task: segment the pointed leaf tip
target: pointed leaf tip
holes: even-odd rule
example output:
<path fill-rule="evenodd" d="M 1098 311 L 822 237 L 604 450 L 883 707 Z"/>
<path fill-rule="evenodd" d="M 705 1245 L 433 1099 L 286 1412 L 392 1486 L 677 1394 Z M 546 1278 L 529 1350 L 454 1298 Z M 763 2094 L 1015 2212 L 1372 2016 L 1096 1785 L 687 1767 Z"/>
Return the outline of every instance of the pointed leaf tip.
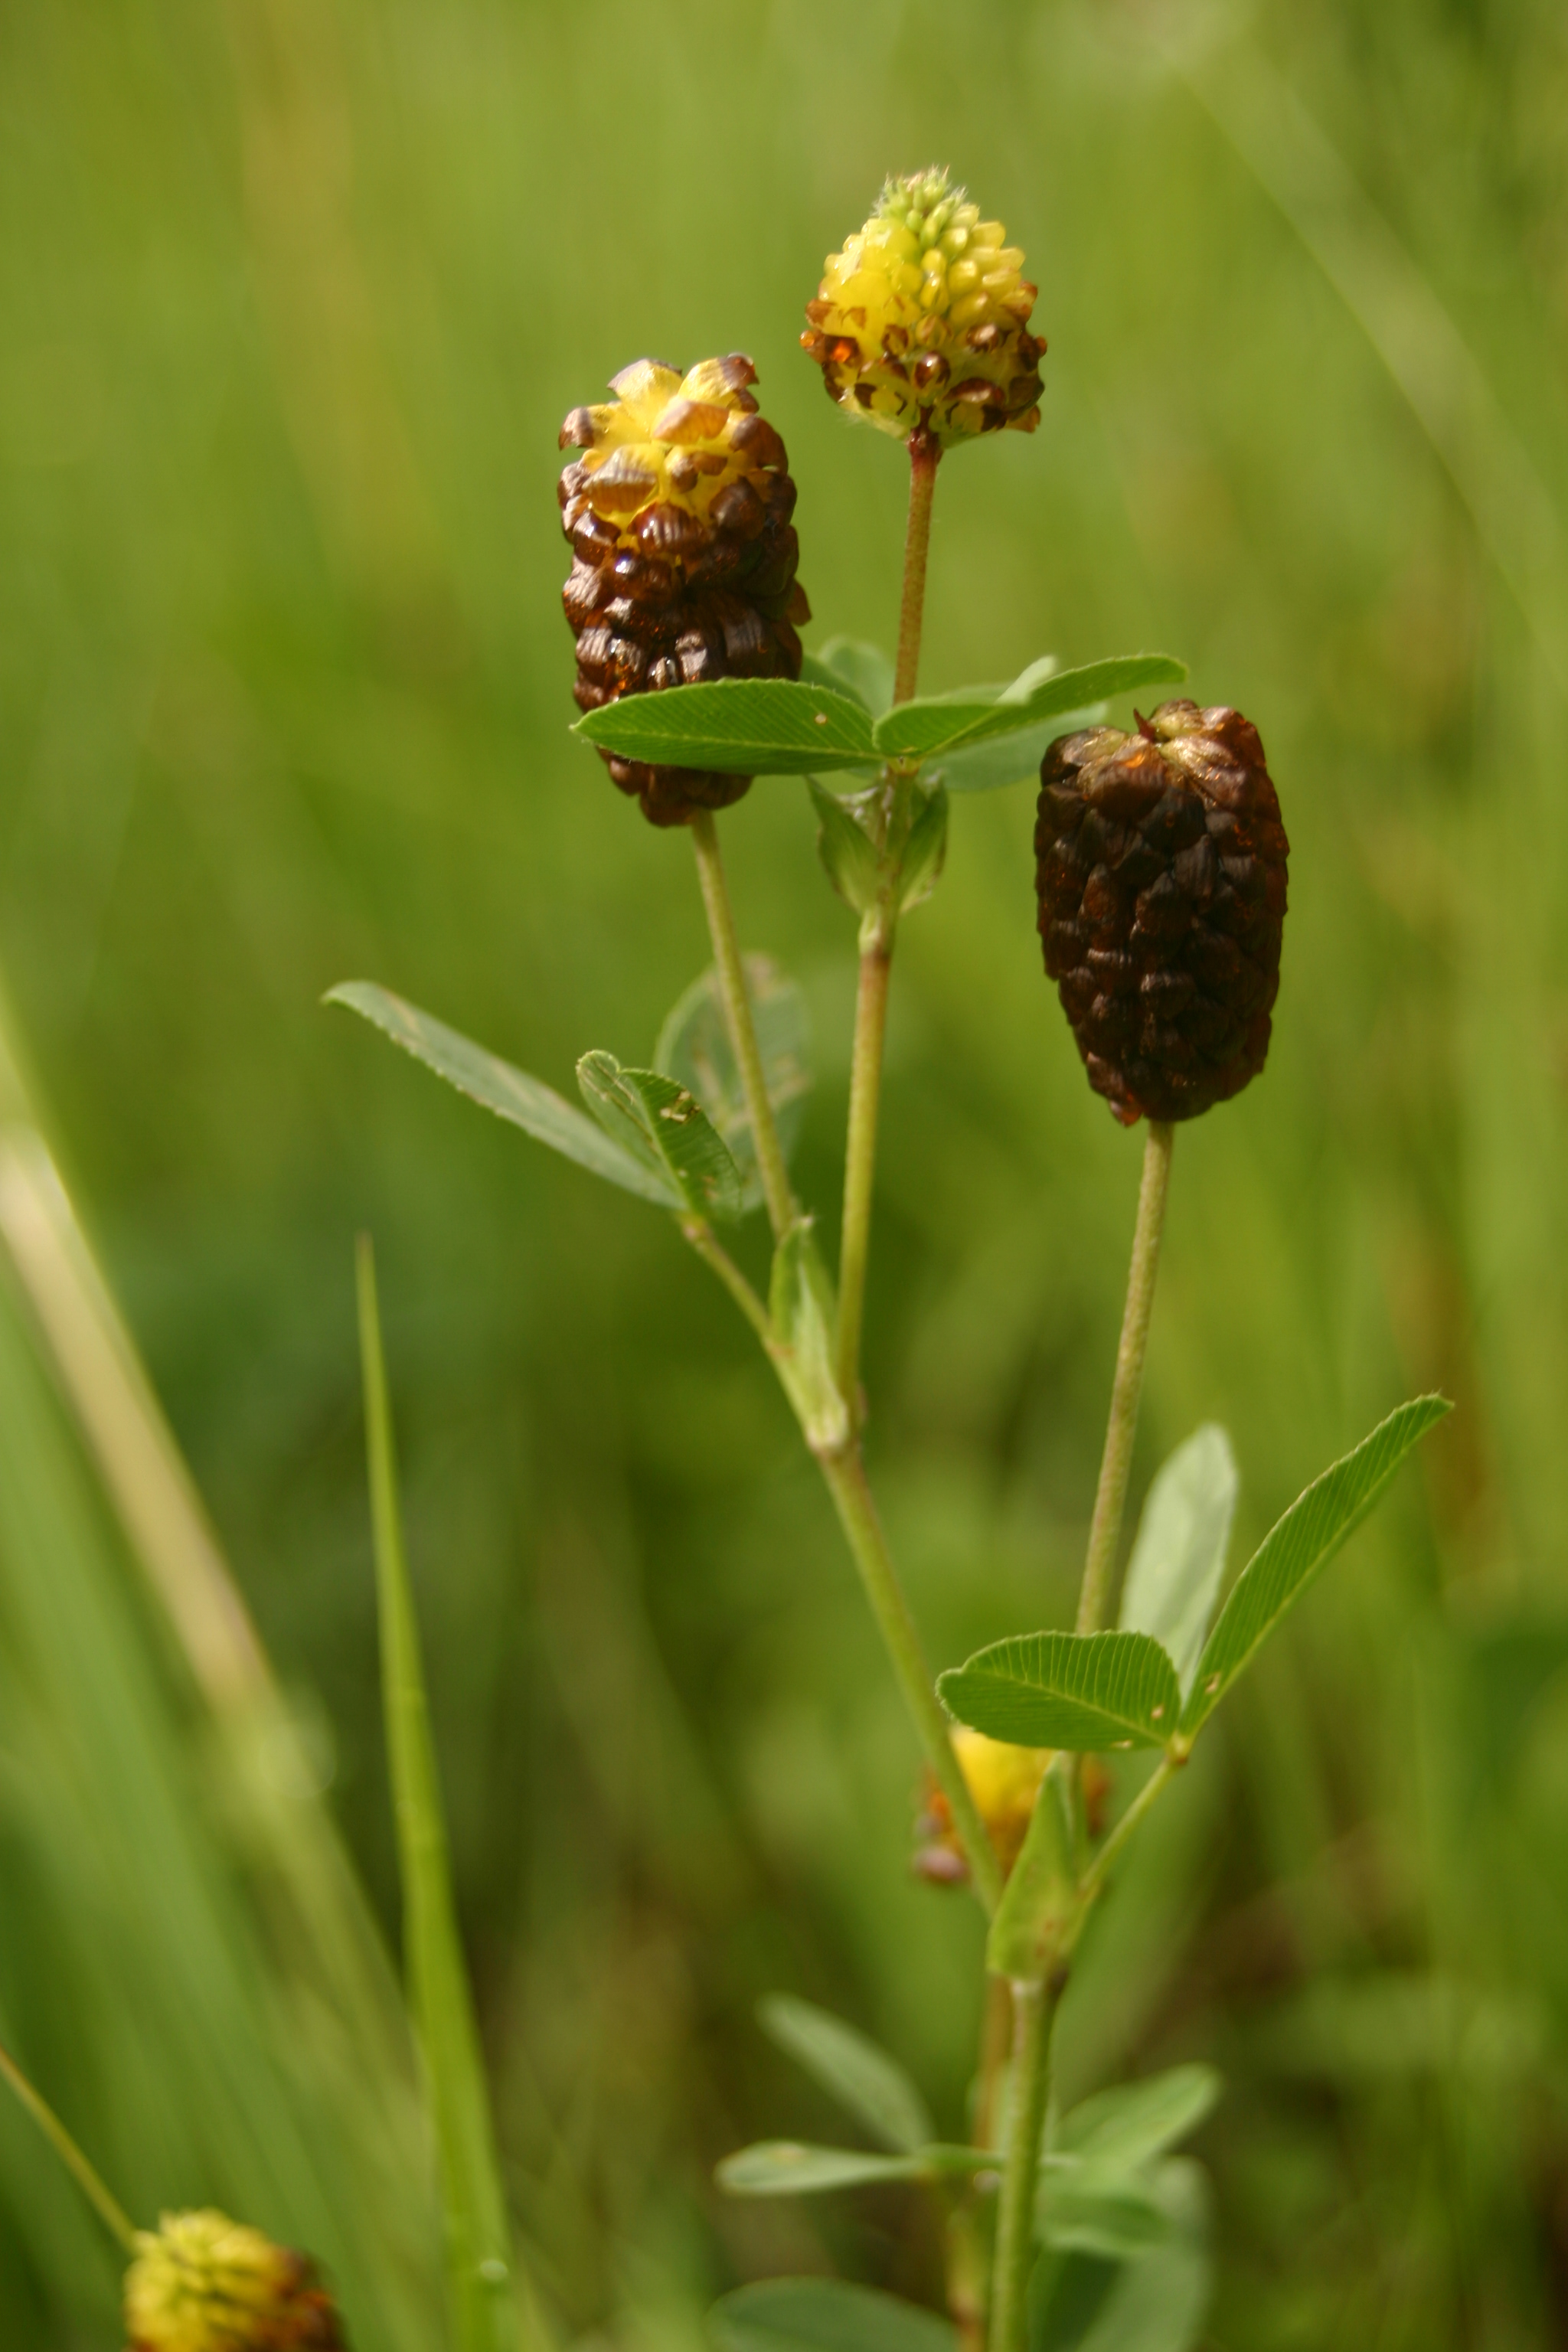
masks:
<path fill-rule="evenodd" d="M 1409 1452 L 1452 1408 L 1449 1400 L 1433 1393 L 1406 1402 L 1380 1424 L 1357 1447 L 1329 1468 L 1302 1493 L 1272 1528 L 1235 1584 L 1200 1656 L 1183 1717 L 1183 1737 L 1192 1738 L 1280 1619 L 1375 1504 Z"/>
<path fill-rule="evenodd" d="M 679 1211 L 685 1204 L 681 1194 L 658 1167 L 621 1148 L 591 1119 L 538 1079 L 510 1065 L 415 1005 L 374 983 L 351 981 L 330 989 L 321 1001 L 354 1011 L 461 1094 L 554 1150 L 622 1189 L 668 1210 Z"/>

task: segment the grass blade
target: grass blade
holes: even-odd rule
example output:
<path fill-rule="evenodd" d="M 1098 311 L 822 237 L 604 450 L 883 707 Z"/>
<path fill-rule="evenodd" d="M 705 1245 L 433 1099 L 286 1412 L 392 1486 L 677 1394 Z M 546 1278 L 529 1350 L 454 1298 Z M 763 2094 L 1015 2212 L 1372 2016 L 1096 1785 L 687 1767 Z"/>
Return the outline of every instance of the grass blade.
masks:
<path fill-rule="evenodd" d="M 357 1254 L 358 1298 L 382 1655 L 383 1699 L 405 1906 L 405 1968 L 438 2148 L 453 2338 L 458 2352 L 517 2352 L 521 2340 L 512 2253 L 474 2013 L 457 1925 L 447 1836 L 402 1531 L 395 1459 L 371 1244 L 362 1234 Z"/>

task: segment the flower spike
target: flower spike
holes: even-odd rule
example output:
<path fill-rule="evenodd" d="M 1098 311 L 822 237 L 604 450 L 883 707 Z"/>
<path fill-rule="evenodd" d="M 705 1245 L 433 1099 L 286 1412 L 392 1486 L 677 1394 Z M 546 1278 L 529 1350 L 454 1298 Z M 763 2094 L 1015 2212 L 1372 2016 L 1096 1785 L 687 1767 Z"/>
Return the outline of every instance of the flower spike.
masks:
<path fill-rule="evenodd" d="M 848 412 L 899 437 L 927 436 L 942 448 L 999 428 L 1033 431 L 1039 422 L 1039 362 L 1047 344 L 1027 327 L 1037 289 L 1022 277 L 1023 251 L 1007 246 L 1002 224 L 985 220 L 942 168 L 888 181 L 871 217 L 827 262 L 817 297 L 807 305 L 803 346 L 821 366 L 827 394 Z"/>

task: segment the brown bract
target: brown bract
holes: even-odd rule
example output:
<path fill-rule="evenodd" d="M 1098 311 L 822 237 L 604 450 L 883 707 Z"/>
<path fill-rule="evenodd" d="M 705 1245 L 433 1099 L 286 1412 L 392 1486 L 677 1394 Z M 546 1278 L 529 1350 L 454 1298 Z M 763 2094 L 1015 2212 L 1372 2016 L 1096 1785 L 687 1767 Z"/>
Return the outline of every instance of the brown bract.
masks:
<path fill-rule="evenodd" d="M 577 451 L 559 478 L 563 527 L 574 553 L 563 604 L 577 644 L 576 702 L 586 711 L 631 694 L 723 678 L 799 677 L 803 656 L 797 628 L 810 614 L 797 581 L 798 541 L 790 520 L 796 498 L 783 442 L 758 410 L 751 360 L 733 354 L 702 362 L 686 374 L 656 361 L 639 361 L 613 379 L 614 403 L 573 410 L 562 427 L 561 443 Z M 728 806 L 748 789 L 751 777 L 643 764 L 601 751 L 613 779 L 657 825 L 683 824 L 700 809 Z"/>
<path fill-rule="evenodd" d="M 1237 710 L 1175 700 L 1163 705 L 1131 735 L 1104 727 L 1057 740 L 1044 758 L 1036 837 L 1038 919 L 1047 975 L 1054 979 L 1092 1085 L 1121 1121 L 1188 1119 L 1241 1091 L 1264 1067 L 1279 979 L 1289 845 L 1258 730 Z"/>

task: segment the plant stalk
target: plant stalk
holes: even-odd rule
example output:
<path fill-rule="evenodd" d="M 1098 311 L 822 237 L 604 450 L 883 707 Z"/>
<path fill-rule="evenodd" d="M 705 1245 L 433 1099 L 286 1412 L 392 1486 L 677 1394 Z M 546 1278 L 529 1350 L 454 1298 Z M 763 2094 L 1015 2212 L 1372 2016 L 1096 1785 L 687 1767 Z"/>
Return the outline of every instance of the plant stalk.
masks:
<path fill-rule="evenodd" d="M 988 1916 L 994 1912 L 1002 1892 L 1002 1874 L 996 1854 L 957 1759 L 920 1638 L 889 1553 L 857 1445 L 817 1456 L 869 1602 L 922 1745 L 928 1765 L 945 1799 L 978 1895 Z"/>
<path fill-rule="evenodd" d="M 1147 1343 L 1163 1224 L 1174 1130 L 1170 1122 L 1151 1121 L 1148 1127 L 1127 1292 L 1106 1433 L 1075 1630 L 1081 1634 L 1097 1631 L 1102 1623 L 1121 1534 L 1143 1377 Z"/>
<path fill-rule="evenodd" d="M 1082 1878 L 1079 1889 L 1085 1916 L 1103 1888 L 1110 1871 L 1150 1809 L 1180 1768 L 1169 1756 L 1163 1757 L 1113 1829 Z"/>
<path fill-rule="evenodd" d="M 1014 2035 L 1008 2146 L 1001 2191 L 992 2286 L 990 2352 L 1024 2352 L 1026 2329 L 1026 2298 L 1034 2250 L 1034 2210 L 1041 2142 L 1049 2092 L 1051 2038 L 1059 1990 L 1050 1982 L 1013 1983 Z"/>
<path fill-rule="evenodd" d="M 900 627 L 893 699 L 895 704 L 912 698 L 915 691 L 920 658 L 931 512 L 941 446 L 933 436 L 919 431 L 910 436 L 910 478 Z"/>
<path fill-rule="evenodd" d="M 741 1076 L 769 1217 L 775 1242 L 795 1223 L 796 1213 L 767 1088 L 713 814 L 703 809 L 693 815 L 689 824 L 728 1029 Z"/>
<path fill-rule="evenodd" d="M 856 1010 L 839 1259 L 837 1361 L 838 1385 L 857 1427 L 861 1420 L 859 1370 L 885 1033 L 897 911 L 890 908 L 869 916 L 863 924 Z"/>
<path fill-rule="evenodd" d="M 710 1224 L 700 1217 L 689 1216 L 678 1219 L 681 1234 L 716 1275 L 765 1347 L 771 1347 L 773 1335 L 767 1310 L 755 1290 L 718 1240 Z"/>
<path fill-rule="evenodd" d="M 99 2215 L 127 2254 L 136 2253 L 138 2234 L 131 2220 L 61 2121 L 5 2049 L 0 2047 L 0 2074 L 55 2149 Z"/>
<path fill-rule="evenodd" d="M 837 1378 L 854 1423 L 859 1422 L 859 1367 L 887 1009 L 901 884 L 903 806 L 910 794 L 908 779 L 889 768 L 884 779 L 884 870 L 879 902 L 862 920 L 838 1275 Z M 919 432 L 910 437 L 910 481 L 893 701 L 895 705 L 913 697 L 919 672 L 931 518 L 940 446 L 931 436 Z"/>

